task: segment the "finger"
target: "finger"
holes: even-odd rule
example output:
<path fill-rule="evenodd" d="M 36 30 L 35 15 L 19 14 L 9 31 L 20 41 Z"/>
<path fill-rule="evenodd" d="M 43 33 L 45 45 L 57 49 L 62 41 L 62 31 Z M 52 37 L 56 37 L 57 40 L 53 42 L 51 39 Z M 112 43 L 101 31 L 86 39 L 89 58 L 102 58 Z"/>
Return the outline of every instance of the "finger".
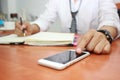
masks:
<path fill-rule="evenodd" d="M 88 31 L 85 35 L 80 38 L 82 39 L 79 39 L 78 44 L 77 48 L 78 47 L 79 47 L 83 49 L 85 48 L 85 47 L 91 40 L 94 35 L 94 31 L 93 30 L 89 30 L 91 31 Z"/>
<path fill-rule="evenodd" d="M 86 46 L 87 50 L 92 51 L 93 51 L 96 46 L 101 40 L 105 38 L 105 36 L 103 34 L 96 31 L 96 32 L 88 45 Z"/>
<path fill-rule="evenodd" d="M 26 25 L 23 24 L 21 27 L 21 30 L 26 29 Z"/>
<path fill-rule="evenodd" d="M 30 23 L 25 21 L 24 24 L 24 25 L 27 27 L 25 28 L 30 27 L 31 24 Z"/>
<path fill-rule="evenodd" d="M 15 22 L 16 27 L 17 26 L 21 24 L 17 21 L 18 22 Z"/>
<path fill-rule="evenodd" d="M 104 48 L 107 43 L 105 42 L 107 42 L 106 39 L 102 39 L 96 46 L 94 49 L 94 52 L 97 54 L 101 54 L 102 53 Z"/>
<path fill-rule="evenodd" d="M 82 49 L 80 47 L 79 48 L 77 44 L 77 46 L 76 51 L 78 53 L 82 53 Z M 82 39 L 83 35 L 79 36 L 77 40 L 77 43 L 78 45 Z"/>
<path fill-rule="evenodd" d="M 76 51 L 78 54 L 82 53 L 82 49 L 80 48 L 76 48 Z"/>
<path fill-rule="evenodd" d="M 21 25 L 20 22 L 15 22 L 15 28 L 17 28 L 21 30 L 22 30 L 27 27 L 26 26 L 25 24 Z"/>
<path fill-rule="evenodd" d="M 15 32 L 13 32 L 19 36 L 22 36 L 23 34 L 21 30 L 17 28 L 15 28 Z"/>
<path fill-rule="evenodd" d="M 79 49 L 84 50 L 88 43 L 90 42 L 95 32 L 95 30 L 91 30 L 86 33 L 81 39 L 79 39 L 79 41 L 78 41 L 77 49 L 76 50 L 78 50 L 78 51 L 76 52 L 81 53 L 79 52 Z M 78 49 L 79 48 L 79 49 Z"/>
<path fill-rule="evenodd" d="M 26 31 L 25 29 L 25 35 L 27 36 L 33 34 L 29 31 Z"/>
<path fill-rule="evenodd" d="M 102 53 L 108 54 L 109 52 L 110 54 L 111 46 L 109 42 L 108 41 L 106 45 L 104 48 Z"/>
<path fill-rule="evenodd" d="M 31 24 L 27 22 L 25 22 L 26 27 L 25 25 L 26 36 L 27 35 L 31 35 L 32 33 L 32 31 Z"/>
<path fill-rule="evenodd" d="M 15 28 L 21 29 L 21 26 L 19 22 L 15 22 Z"/>

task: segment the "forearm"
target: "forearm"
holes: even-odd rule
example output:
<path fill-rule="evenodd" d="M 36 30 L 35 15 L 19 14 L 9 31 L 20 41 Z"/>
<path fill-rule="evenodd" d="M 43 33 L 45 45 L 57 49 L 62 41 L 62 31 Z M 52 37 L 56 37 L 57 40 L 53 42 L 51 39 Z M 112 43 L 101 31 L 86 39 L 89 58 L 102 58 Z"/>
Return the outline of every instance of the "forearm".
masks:
<path fill-rule="evenodd" d="M 99 29 L 101 30 L 108 30 L 113 38 L 115 38 L 117 36 L 118 32 L 116 27 L 110 26 L 104 26 Z"/>

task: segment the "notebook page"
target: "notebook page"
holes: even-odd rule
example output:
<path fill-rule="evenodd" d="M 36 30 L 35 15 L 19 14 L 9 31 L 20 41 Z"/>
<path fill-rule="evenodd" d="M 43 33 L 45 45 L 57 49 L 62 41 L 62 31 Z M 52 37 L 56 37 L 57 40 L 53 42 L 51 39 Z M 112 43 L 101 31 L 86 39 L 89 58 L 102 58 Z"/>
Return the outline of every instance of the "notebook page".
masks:
<path fill-rule="evenodd" d="M 0 37 L 0 44 L 6 44 L 15 43 L 19 43 L 24 42 L 24 40 L 28 37 L 19 37 L 15 34 L 11 34 L 9 35 Z"/>
<path fill-rule="evenodd" d="M 50 32 L 40 32 L 36 34 L 31 36 L 24 41 L 73 41 L 74 37 L 74 34 L 72 33 L 64 33 Z"/>

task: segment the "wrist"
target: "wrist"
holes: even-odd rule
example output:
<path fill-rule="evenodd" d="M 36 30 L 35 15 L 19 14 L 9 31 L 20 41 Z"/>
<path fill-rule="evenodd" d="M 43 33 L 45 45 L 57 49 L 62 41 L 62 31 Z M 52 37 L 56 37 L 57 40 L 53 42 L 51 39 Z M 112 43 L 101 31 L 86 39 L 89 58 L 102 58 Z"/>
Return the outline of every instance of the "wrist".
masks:
<path fill-rule="evenodd" d="M 105 35 L 107 40 L 111 43 L 112 43 L 113 39 L 112 35 L 111 34 L 108 30 L 102 29 L 101 30 L 97 30 L 97 32 L 99 32 Z"/>
<path fill-rule="evenodd" d="M 99 29 L 101 30 L 105 30 L 109 31 L 112 37 L 114 38 L 118 35 L 118 31 L 116 27 L 115 26 L 111 26 L 105 25 Z"/>

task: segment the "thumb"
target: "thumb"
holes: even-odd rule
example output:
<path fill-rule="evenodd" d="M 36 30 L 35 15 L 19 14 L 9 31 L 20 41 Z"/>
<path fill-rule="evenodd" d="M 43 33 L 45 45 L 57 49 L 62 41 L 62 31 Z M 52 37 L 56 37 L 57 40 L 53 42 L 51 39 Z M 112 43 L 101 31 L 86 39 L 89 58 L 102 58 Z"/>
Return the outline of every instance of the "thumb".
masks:
<path fill-rule="evenodd" d="M 24 29 L 26 28 L 26 25 L 23 25 L 20 27 L 22 31 Z"/>

